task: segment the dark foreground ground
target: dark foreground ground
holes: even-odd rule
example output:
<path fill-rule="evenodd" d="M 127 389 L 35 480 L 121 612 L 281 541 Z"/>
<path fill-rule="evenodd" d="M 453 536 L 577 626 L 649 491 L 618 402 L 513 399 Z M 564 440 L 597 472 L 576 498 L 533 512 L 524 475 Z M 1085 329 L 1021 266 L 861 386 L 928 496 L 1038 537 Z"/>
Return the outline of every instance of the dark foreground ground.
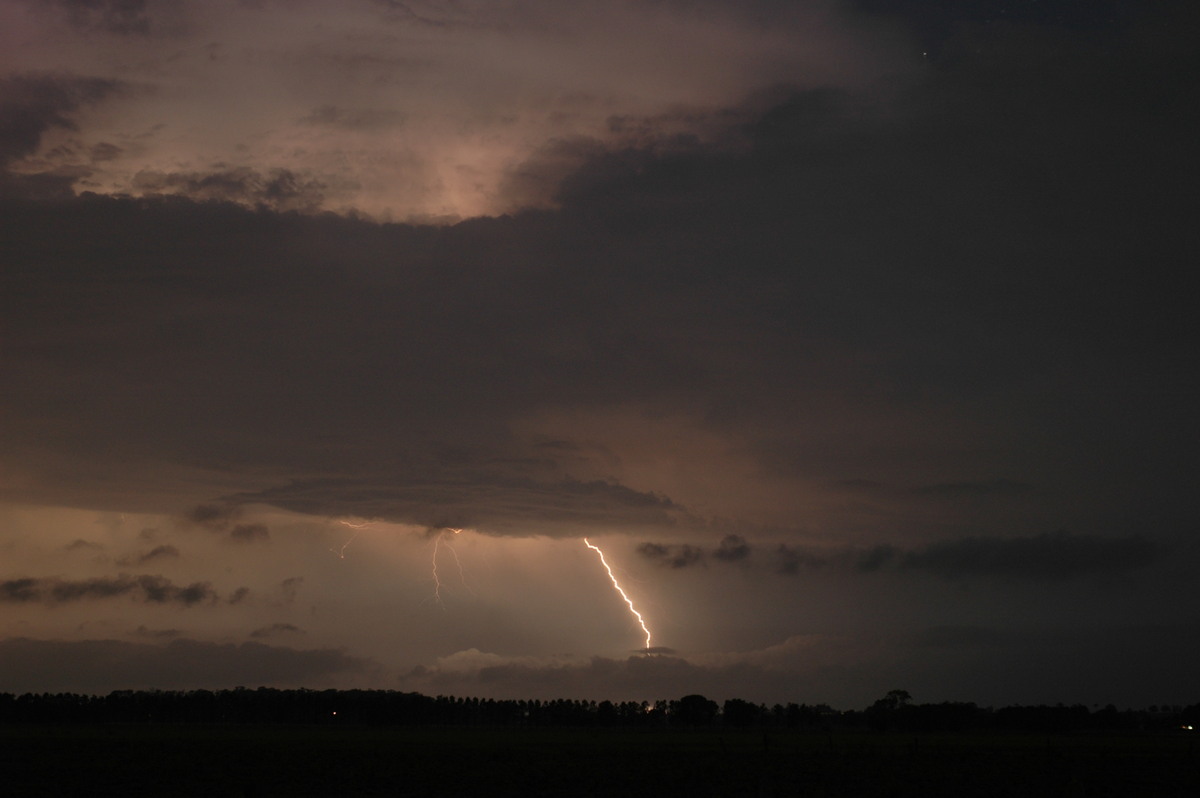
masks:
<path fill-rule="evenodd" d="M 122 725 L 52 726 L 0 726 L 0 791 L 3 795 L 306 796 L 926 796 L 1200 796 L 1200 748 L 1190 733 L 1037 735 L 996 733 L 940 735 L 856 732 L 798 732 L 576 729 L 414 729 L 319 726 Z"/>

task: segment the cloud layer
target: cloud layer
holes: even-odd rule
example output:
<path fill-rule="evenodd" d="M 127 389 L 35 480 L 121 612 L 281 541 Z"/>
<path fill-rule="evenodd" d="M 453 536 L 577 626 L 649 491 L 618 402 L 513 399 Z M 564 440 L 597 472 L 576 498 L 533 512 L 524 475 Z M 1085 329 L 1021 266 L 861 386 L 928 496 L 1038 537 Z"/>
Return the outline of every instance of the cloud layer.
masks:
<path fill-rule="evenodd" d="M 1154 685 L 1174 632 L 1194 628 L 1196 419 L 1194 175 L 1196 60 L 1189 4 L 1166 3 L 1123 15 L 1104 2 L 1058 17 L 1042 2 L 1000 20 L 987 3 L 772 2 L 348 2 L 52 2 L 0 1 L 0 374 L 1 637 L 30 664 L 62 647 L 109 654 L 155 685 L 183 654 L 214 657 L 230 679 L 278 668 L 279 679 L 410 679 L 413 685 L 513 691 L 532 685 L 708 692 L 758 683 L 780 692 L 803 678 L 856 695 L 916 684 L 967 686 L 988 660 L 1064 683 L 1081 660 L 1131 684 Z M 667 650 L 628 659 L 641 632 L 581 537 L 596 542 Z M 301 633 L 317 653 L 228 643 Z M 1137 665 L 1100 644 L 1108 634 L 1124 652 L 1147 640 L 1160 656 Z M 1056 649 L 1053 636 L 1076 628 L 1087 638 Z M 383 671 L 351 672 L 365 659 L 387 660 Z"/>

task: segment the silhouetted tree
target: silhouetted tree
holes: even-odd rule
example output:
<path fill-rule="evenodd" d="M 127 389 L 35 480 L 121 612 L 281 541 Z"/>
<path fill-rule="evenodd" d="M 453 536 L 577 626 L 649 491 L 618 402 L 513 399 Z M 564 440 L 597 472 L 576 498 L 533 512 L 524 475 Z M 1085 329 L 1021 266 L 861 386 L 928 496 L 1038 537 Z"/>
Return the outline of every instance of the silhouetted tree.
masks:
<path fill-rule="evenodd" d="M 724 702 L 722 709 L 723 724 L 730 727 L 748 727 L 758 724 L 761 719 L 760 708 L 752 703 L 739 699 L 729 699 Z"/>
<path fill-rule="evenodd" d="M 669 714 L 673 722 L 686 726 L 702 726 L 711 725 L 720 709 L 717 704 L 701 695 L 691 694 L 671 703 Z"/>

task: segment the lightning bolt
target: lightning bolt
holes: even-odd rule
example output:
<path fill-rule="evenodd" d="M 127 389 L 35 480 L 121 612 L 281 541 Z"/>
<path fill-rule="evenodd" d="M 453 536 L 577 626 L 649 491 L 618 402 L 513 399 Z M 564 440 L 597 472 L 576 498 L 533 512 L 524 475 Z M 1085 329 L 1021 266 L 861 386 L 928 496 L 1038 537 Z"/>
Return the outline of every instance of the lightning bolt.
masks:
<path fill-rule="evenodd" d="M 441 590 L 443 586 L 438 569 L 438 560 L 439 550 L 444 546 L 451 554 L 455 561 L 463 587 L 474 596 L 475 594 L 466 582 L 464 569 L 456 551 L 445 538 L 446 531 L 458 536 L 463 530 L 459 528 L 452 528 L 448 527 L 440 530 L 434 539 L 433 553 L 431 559 L 431 574 L 434 585 L 434 592 L 433 599 L 444 611 L 445 607 L 441 597 Z"/>
<path fill-rule="evenodd" d="M 588 539 L 584 538 L 585 545 L 596 552 L 611 581 L 613 586 L 628 606 L 629 610 L 636 619 L 645 635 L 645 647 L 648 651 L 651 646 L 651 634 L 641 614 L 637 611 L 632 602 L 620 585 L 600 548 L 590 543 Z"/>

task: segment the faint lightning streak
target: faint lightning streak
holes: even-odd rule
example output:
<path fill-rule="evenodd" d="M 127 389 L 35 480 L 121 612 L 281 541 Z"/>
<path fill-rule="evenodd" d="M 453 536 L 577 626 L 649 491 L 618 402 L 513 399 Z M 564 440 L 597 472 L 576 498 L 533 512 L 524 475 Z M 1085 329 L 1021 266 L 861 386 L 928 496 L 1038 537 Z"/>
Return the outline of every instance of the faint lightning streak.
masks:
<path fill-rule="evenodd" d="M 434 584 L 434 601 L 445 611 L 445 607 L 440 594 L 442 584 L 438 573 L 437 560 L 438 550 L 440 546 L 443 533 L 439 533 L 435 538 L 431 563 L 431 571 Z"/>
<path fill-rule="evenodd" d="M 373 521 L 364 521 L 357 524 L 347 520 L 339 520 L 338 523 L 355 530 L 351 537 L 344 542 L 339 548 L 335 549 L 331 548 L 330 551 L 337 554 L 340 559 L 345 559 L 345 551 L 349 546 L 360 534 L 361 530 L 376 522 Z"/>
<path fill-rule="evenodd" d="M 442 584 L 438 568 L 438 558 L 439 550 L 444 546 L 451 554 L 455 561 L 463 587 L 474 596 L 475 594 L 466 582 L 464 569 L 455 549 L 444 539 L 446 531 L 456 535 L 462 532 L 461 528 L 446 527 L 438 532 L 434 539 L 434 543 L 431 561 L 431 574 L 434 585 L 434 592 L 433 599 L 444 611 L 445 607 L 441 597 Z"/>
<path fill-rule="evenodd" d="M 465 572 L 461 561 L 455 549 L 448 543 L 445 544 L 446 549 L 450 552 L 456 564 L 462 585 L 472 596 L 476 595 L 467 582 L 465 576 Z"/>
<path fill-rule="evenodd" d="M 600 548 L 590 543 L 588 539 L 584 538 L 585 545 L 596 552 L 612 583 L 615 589 L 621 596 L 628 606 L 630 611 L 636 618 L 641 628 L 645 634 L 645 647 L 648 651 L 651 646 L 651 634 L 642 616 L 635 608 L 632 602 L 620 585 Z"/>

